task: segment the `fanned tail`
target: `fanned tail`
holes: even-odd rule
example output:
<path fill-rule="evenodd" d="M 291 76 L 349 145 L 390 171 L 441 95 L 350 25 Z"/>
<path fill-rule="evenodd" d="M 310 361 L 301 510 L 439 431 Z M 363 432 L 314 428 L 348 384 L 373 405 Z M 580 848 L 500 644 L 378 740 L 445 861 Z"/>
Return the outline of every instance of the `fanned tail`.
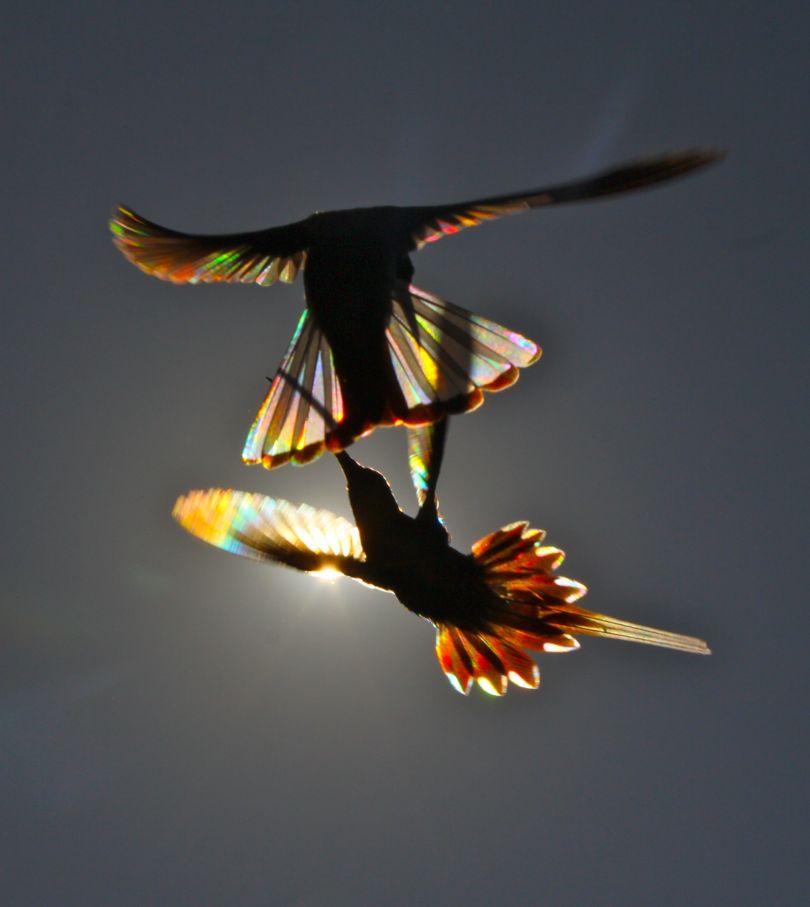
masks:
<path fill-rule="evenodd" d="M 291 461 L 297 465 L 303 465 L 319 457 L 328 449 L 341 449 L 333 440 L 344 417 L 344 405 L 330 347 L 308 311 L 304 310 L 285 356 L 270 386 L 251 427 L 243 448 L 242 459 L 247 464 L 261 464 L 270 470 Z"/>
<path fill-rule="evenodd" d="M 473 557 L 484 569 L 486 582 L 495 594 L 487 612 L 485 630 L 468 630 L 445 624 L 437 624 L 436 652 L 440 665 L 454 688 L 466 695 L 475 681 L 487 693 L 500 696 L 506 692 L 509 682 L 524 688 L 535 689 L 540 686 L 540 671 L 527 651 L 561 652 L 577 650 L 579 644 L 570 633 L 549 623 L 544 616 L 551 606 L 562 606 L 585 594 L 586 588 L 578 582 L 556 575 L 555 571 L 563 559 L 563 553 L 555 548 L 540 545 L 545 533 L 521 521 L 500 529 L 473 545 Z"/>
<path fill-rule="evenodd" d="M 391 382 L 384 412 L 369 416 L 344 400 L 345 377 L 339 375 L 329 343 L 308 309 L 303 312 L 283 362 L 276 374 L 247 436 L 242 455 L 244 462 L 274 468 L 291 461 L 302 466 L 327 451 L 340 451 L 379 425 L 425 426 L 447 415 L 474 409 L 483 402 L 483 391 L 498 391 L 516 382 L 519 369 L 532 364 L 542 352 L 534 342 L 495 323 L 412 287 L 394 298 L 392 318 L 386 333 L 391 361 Z"/>
<path fill-rule="evenodd" d="M 542 544 L 545 533 L 521 521 L 499 529 L 474 544 L 472 556 L 484 570 L 485 580 L 497 597 L 490 606 L 484 630 L 472 631 L 445 624 L 437 625 L 436 653 L 441 666 L 454 688 L 466 695 L 474 682 L 491 695 L 504 695 L 509 682 L 533 689 L 539 686 L 540 672 L 526 651 L 560 652 L 573 651 L 580 646 L 574 634 L 608 637 L 699 654 L 711 654 L 706 642 L 700 639 L 657 629 L 585 610 L 573 604 L 588 591 L 583 584 L 555 573 L 565 557 L 561 550 Z"/>
<path fill-rule="evenodd" d="M 541 354 L 540 346 L 522 335 L 417 288 L 412 285 L 394 294 L 392 316 L 386 333 L 393 367 L 405 407 L 392 413 L 391 422 L 415 426 L 429 424 L 447 415 L 471 411 L 482 404 L 485 391 L 496 392 L 514 384 L 521 369 L 533 364 Z"/>

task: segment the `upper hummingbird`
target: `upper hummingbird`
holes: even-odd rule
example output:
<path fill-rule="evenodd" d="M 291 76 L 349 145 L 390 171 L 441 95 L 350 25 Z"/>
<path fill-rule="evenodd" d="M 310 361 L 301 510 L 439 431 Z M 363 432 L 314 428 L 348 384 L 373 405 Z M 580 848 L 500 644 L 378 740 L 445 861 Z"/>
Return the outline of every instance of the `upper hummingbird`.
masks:
<path fill-rule="evenodd" d="M 504 527 L 477 541 L 467 555 L 450 546 L 447 532 L 438 514 L 435 492 L 447 419 L 433 426 L 409 430 L 411 472 L 422 504 L 415 518 L 402 512 L 383 474 L 355 462 L 345 450 L 336 454 L 345 476 L 350 503 L 357 525 L 328 512 L 259 495 L 230 490 L 191 491 L 177 500 L 172 515 L 187 531 L 216 546 L 253 559 L 275 562 L 307 572 L 336 572 L 393 593 L 407 609 L 431 622 L 436 627 L 436 652 L 441 668 L 455 689 L 466 694 L 475 680 L 486 693 L 505 694 L 509 681 L 521 687 L 538 688 L 540 672 L 528 651 L 562 652 L 578 649 L 577 634 L 597 635 L 705 654 L 710 650 L 702 640 L 639 625 L 582 609 L 574 603 L 587 592 L 585 585 L 555 573 L 565 556 L 559 549 L 543 545 L 544 532 L 521 521 Z"/>
<path fill-rule="evenodd" d="M 720 158 L 717 152 L 698 148 L 631 163 L 568 184 L 444 205 L 405 207 L 385 206 L 315 213 L 301 221 L 254 232 L 220 235 L 185 234 L 158 225 L 121 206 L 110 222 L 115 244 L 128 259 L 147 273 L 178 283 L 222 282 L 271 284 L 278 279 L 289 283 L 303 269 L 306 305 L 288 349 L 249 432 L 242 454 L 244 461 L 272 468 L 287 462 L 307 463 L 327 450 L 338 452 L 378 425 L 427 425 L 451 413 L 473 410 L 483 402 L 483 391 L 496 391 L 515 383 L 519 369 L 535 362 L 541 349 L 528 338 L 414 287 L 411 253 L 442 237 L 497 217 L 534 208 L 622 193 L 687 174 Z"/>

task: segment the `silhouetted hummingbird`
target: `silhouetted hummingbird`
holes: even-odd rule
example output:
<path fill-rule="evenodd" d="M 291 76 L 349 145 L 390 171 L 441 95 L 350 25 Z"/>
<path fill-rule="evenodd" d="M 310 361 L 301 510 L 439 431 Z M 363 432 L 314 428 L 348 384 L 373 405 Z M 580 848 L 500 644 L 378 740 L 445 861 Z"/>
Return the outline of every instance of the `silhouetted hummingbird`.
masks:
<path fill-rule="evenodd" d="M 509 680 L 521 687 L 538 688 L 541 674 L 528 651 L 563 652 L 578 649 L 577 634 L 602 636 L 708 655 L 707 643 L 699 639 L 663 631 L 584 610 L 574 603 L 588 591 L 583 584 L 556 574 L 564 556 L 559 549 L 543 545 L 544 532 L 520 521 L 506 526 L 475 542 L 469 555 L 454 549 L 438 515 L 435 492 L 447 419 L 434 426 L 410 430 L 411 468 L 422 503 L 415 518 L 402 512 L 383 474 L 357 463 L 346 451 L 336 454 L 346 479 L 349 498 L 357 526 L 329 512 L 260 495 L 230 490 L 191 491 L 177 500 L 172 515 L 186 530 L 213 545 L 253 559 L 274 562 L 312 573 L 339 573 L 394 594 L 405 607 L 436 626 L 436 658 L 454 688 L 466 695 L 475 680 L 486 693 L 505 694 Z"/>
<path fill-rule="evenodd" d="M 425 425 L 452 413 L 469 411 L 482 404 L 484 391 L 496 391 L 513 384 L 520 369 L 533 363 L 540 354 L 539 346 L 529 339 L 415 287 L 410 254 L 437 239 L 494 218 L 530 209 L 622 193 L 678 177 L 718 160 L 718 152 L 701 149 L 678 152 L 624 165 L 582 180 L 557 186 L 445 205 L 405 207 L 386 206 L 317 213 L 295 223 L 259 231 L 224 235 L 193 235 L 164 228 L 121 206 L 110 223 L 117 247 L 131 261 L 149 274 L 178 283 L 230 282 L 269 285 L 279 279 L 290 283 L 303 268 L 306 305 L 291 343 L 246 439 L 243 460 L 272 468 L 291 460 L 302 465 L 328 450 L 337 452 L 378 425 Z"/>

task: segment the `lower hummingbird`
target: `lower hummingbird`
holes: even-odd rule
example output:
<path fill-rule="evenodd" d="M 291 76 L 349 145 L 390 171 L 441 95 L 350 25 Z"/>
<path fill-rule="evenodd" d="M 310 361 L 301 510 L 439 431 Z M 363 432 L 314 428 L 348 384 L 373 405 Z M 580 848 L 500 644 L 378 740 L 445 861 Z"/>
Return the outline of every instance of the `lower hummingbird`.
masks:
<path fill-rule="evenodd" d="M 488 694 L 503 696 L 509 683 L 534 690 L 540 685 L 539 669 L 529 652 L 569 652 L 578 648 L 577 635 L 599 636 L 709 655 L 708 645 L 702 640 L 645 626 L 582 609 L 576 603 L 587 591 L 584 584 L 556 573 L 565 556 L 561 550 L 543 544 L 545 533 L 522 522 L 511 523 L 478 540 L 467 554 L 453 548 L 437 507 L 436 490 L 447 420 L 434 425 L 409 431 L 410 465 L 421 506 L 414 518 L 402 512 L 384 475 L 355 461 L 345 450 L 336 455 L 344 474 L 356 526 L 333 513 L 256 494 L 222 489 L 189 492 L 176 501 L 172 515 L 186 530 L 210 544 L 255 560 L 276 563 L 311 573 L 338 573 L 393 594 L 408 610 L 430 622 L 436 629 L 436 654 L 441 668 L 456 691 L 467 694 L 475 681 Z"/>

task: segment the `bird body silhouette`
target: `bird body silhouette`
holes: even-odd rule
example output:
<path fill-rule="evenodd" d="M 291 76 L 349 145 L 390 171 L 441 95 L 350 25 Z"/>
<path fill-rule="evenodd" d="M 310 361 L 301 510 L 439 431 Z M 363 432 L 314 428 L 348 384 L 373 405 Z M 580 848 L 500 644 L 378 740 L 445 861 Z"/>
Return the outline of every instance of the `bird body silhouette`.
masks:
<path fill-rule="evenodd" d="M 378 425 L 424 425 L 480 406 L 485 391 L 498 391 L 517 381 L 518 370 L 535 362 L 541 351 L 534 341 L 413 286 L 412 253 L 432 241 L 500 216 L 549 205 L 613 195 L 677 177 L 713 162 L 720 156 L 714 151 L 691 150 L 629 164 L 583 180 L 554 187 L 439 206 L 362 208 L 320 213 L 291 224 L 254 232 L 210 236 L 180 233 L 154 224 L 127 208 L 119 208 L 110 223 L 116 245 L 129 260 L 148 273 L 178 283 L 225 282 L 269 285 L 279 279 L 290 283 L 303 268 L 306 305 L 291 343 L 244 443 L 243 460 L 272 468 L 290 461 L 303 465 L 328 450 L 338 452 Z"/>
<path fill-rule="evenodd" d="M 521 687 L 538 688 L 541 675 L 529 651 L 563 652 L 579 648 L 574 634 L 605 636 L 703 654 L 710 652 L 703 640 L 662 631 L 581 609 L 574 603 L 587 592 L 585 585 L 555 573 L 565 557 L 559 549 L 542 545 L 544 532 L 521 521 L 502 527 L 474 544 L 469 555 L 454 549 L 438 513 L 435 492 L 446 421 L 428 429 L 411 430 L 411 466 L 422 504 L 415 518 L 401 511 L 383 474 L 357 463 L 345 450 L 336 455 L 344 473 L 356 527 L 340 517 L 303 505 L 297 506 L 260 495 L 228 490 L 192 491 L 176 500 L 173 516 L 186 530 L 213 545 L 254 559 L 274 562 L 309 572 L 334 571 L 394 594 L 407 609 L 431 622 L 436 627 L 436 652 L 441 668 L 455 689 L 466 694 L 475 681 L 488 694 L 503 695 L 510 681 Z M 440 435 L 432 445 L 430 434 L 436 430 Z"/>

